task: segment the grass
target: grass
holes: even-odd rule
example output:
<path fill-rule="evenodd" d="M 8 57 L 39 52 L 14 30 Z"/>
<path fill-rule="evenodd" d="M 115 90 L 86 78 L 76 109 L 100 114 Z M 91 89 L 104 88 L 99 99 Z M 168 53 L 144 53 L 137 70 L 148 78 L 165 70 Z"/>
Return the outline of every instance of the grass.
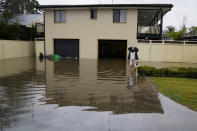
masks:
<path fill-rule="evenodd" d="M 197 111 L 197 79 L 186 78 L 166 77 L 149 77 L 150 80 L 157 86 L 158 86 L 158 90 L 166 96 L 177 102 L 186 106 L 193 110 Z"/>

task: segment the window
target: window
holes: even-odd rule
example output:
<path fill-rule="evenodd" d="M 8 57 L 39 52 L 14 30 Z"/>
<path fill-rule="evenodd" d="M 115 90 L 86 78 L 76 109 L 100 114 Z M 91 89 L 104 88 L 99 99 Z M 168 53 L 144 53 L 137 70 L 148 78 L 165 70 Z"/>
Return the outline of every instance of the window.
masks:
<path fill-rule="evenodd" d="M 90 14 L 91 19 L 97 19 L 97 10 L 95 9 L 91 9 Z"/>
<path fill-rule="evenodd" d="M 66 14 L 64 10 L 58 10 L 54 11 L 55 13 L 55 22 L 58 23 L 62 23 L 66 22 Z"/>
<path fill-rule="evenodd" d="M 120 9 L 114 9 L 113 12 L 113 22 L 116 23 L 120 23 L 118 22 L 122 23 L 126 23 L 126 10 Z"/>

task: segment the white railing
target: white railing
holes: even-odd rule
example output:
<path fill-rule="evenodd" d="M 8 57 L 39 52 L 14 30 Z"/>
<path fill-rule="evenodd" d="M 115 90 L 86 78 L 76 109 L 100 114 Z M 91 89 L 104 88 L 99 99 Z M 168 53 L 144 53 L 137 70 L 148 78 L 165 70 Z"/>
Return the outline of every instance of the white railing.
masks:
<path fill-rule="evenodd" d="M 139 43 L 147 43 L 151 44 L 154 43 L 152 44 L 156 43 L 169 44 L 197 44 L 197 41 L 185 41 L 171 40 L 138 40 Z"/>
<path fill-rule="evenodd" d="M 138 33 L 145 34 L 160 34 L 160 27 L 158 26 L 138 26 Z"/>

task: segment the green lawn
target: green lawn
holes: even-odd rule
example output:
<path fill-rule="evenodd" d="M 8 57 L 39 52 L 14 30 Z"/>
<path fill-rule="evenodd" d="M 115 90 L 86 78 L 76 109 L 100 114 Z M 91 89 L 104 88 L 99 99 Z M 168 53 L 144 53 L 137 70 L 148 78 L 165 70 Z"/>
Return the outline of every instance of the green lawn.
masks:
<path fill-rule="evenodd" d="M 184 78 L 166 77 L 149 77 L 150 80 L 157 86 L 158 86 L 158 90 L 166 96 L 167 96 L 175 101 L 184 105 L 188 107 L 193 110 L 197 111 L 197 79 Z"/>

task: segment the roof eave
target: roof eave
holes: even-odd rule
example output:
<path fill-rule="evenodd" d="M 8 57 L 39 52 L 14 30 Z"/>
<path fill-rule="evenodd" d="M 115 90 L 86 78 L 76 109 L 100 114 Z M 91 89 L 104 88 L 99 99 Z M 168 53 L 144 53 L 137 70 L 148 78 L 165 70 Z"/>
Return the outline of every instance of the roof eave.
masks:
<path fill-rule="evenodd" d="M 122 8 L 120 7 L 135 8 L 171 8 L 174 6 L 171 4 L 96 4 L 92 5 L 40 5 L 36 7 L 41 9 L 56 8 L 101 8 L 99 7 L 112 8 L 118 7 Z"/>

